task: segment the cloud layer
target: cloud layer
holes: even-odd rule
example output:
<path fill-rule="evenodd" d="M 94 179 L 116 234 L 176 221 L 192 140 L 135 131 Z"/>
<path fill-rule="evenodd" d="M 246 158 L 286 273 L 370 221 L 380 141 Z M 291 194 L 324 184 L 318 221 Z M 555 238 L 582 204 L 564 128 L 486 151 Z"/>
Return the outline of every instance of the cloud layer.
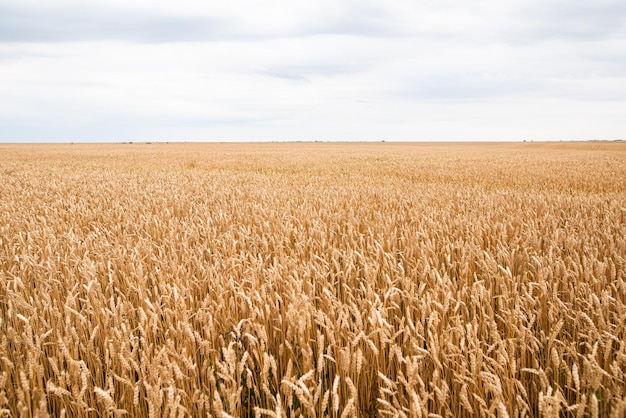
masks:
<path fill-rule="evenodd" d="M 219 5 L 198 1 L 171 2 L 125 1 L 57 2 L 47 4 L 30 0 L 0 4 L 0 141 L 257 140 L 484 140 L 623 138 L 626 96 L 626 6 L 616 1 L 577 2 L 541 1 L 412 2 L 407 0 L 331 1 L 258 1 L 253 7 L 240 0 Z"/>

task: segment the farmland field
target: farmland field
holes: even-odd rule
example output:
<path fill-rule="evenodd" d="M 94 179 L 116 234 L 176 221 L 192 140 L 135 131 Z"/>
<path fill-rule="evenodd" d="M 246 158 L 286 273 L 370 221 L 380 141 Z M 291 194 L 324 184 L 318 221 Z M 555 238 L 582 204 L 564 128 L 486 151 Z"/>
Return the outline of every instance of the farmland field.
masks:
<path fill-rule="evenodd" d="M 461 417 L 466 416 L 623 417 L 626 412 L 626 142 L 583 142 L 579 143 L 511 143 L 429 144 L 425 143 L 151 144 L 0 145 L 0 416 L 134 417 L 189 416 L 244 417 L 351 416 Z"/>

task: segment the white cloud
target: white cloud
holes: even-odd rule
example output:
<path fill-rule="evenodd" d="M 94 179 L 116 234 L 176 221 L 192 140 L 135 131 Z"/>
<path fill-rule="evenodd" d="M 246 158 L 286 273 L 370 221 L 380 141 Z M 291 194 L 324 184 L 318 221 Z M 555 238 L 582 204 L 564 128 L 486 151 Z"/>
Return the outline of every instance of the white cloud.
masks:
<path fill-rule="evenodd" d="M 491 0 L 460 3 L 451 0 L 418 2 L 403 0 L 336 1 L 282 0 L 214 2 L 129 0 L 45 3 L 26 0 L 4 2 L 0 9 L 0 141 L 27 140 L 300 140 L 557 139 L 610 138 L 623 136 L 626 105 L 626 42 L 625 7 L 615 2 L 569 4 L 561 1 L 504 2 Z"/>

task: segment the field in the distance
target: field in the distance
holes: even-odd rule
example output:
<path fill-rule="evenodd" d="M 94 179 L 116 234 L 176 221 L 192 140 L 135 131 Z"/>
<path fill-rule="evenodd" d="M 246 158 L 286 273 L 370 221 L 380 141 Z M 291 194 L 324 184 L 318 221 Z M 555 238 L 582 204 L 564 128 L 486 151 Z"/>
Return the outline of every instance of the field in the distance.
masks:
<path fill-rule="evenodd" d="M 572 417 L 623 416 L 626 412 L 626 142 L 578 143 L 416 144 L 216 144 L 0 145 L 0 415 L 7 416 L 253 416 Z"/>

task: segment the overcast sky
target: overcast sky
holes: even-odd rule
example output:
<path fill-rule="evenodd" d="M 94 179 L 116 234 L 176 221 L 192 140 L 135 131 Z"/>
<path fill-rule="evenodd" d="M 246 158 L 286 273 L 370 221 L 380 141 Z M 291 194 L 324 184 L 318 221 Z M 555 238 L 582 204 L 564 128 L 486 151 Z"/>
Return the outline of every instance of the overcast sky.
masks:
<path fill-rule="evenodd" d="M 0 0 L 0 142 L 140 141 L 351 140 L 509 140 L 626 139 L 626 0 L 483 0 L 479 1 L 419 0 L 156 0 Z"/>

